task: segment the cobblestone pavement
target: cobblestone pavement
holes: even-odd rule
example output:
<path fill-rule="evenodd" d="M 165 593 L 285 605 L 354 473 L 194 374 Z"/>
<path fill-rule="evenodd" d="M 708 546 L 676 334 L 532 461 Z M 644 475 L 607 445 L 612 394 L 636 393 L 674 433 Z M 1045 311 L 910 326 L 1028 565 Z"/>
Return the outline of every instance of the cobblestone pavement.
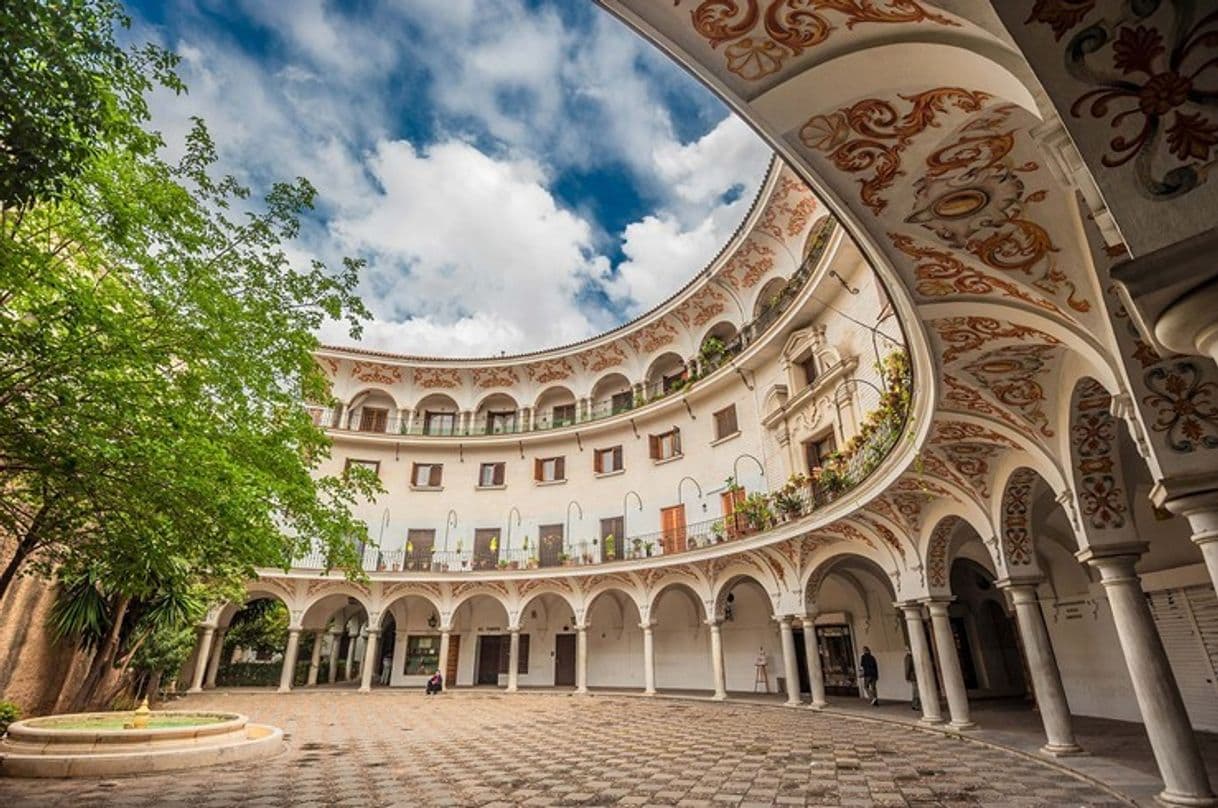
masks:
<path fill-rule="evenodd" d="M 0 781 L 0 806 L 53 805 L 188 806 L 206 808 L 233 805 L 306 806 L 678 805 L 683 806 L 1089 806 L 1122 804 L 1105 791 L 1037 761 L 973 743 L 898 726 L 787 708 L 622 697 L 458 692 L 431 699 L 419 693 L 325 691 L 285 695 L 216 693 L 182 699 L 173 708 L 228 709 L 286 729 L 288 750 L 272 759 L 254 764 L 112 780 Z"/>

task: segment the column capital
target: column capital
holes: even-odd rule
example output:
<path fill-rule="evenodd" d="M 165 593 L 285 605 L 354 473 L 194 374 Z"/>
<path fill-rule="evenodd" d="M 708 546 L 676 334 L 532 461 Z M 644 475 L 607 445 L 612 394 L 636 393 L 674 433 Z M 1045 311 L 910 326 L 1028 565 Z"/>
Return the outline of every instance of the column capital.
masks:
<path fill-rule="evenodd" d="M 437 630 L 442 634 L 447 634 L 452 633 L 453 627 L 450 623 L 446 625 L 440 625 Z"/>
<path fill-rule="evenodd" d="M 1039 585 L 1044 582 L 1045 576 L 1037 574 L 1032 576 L 1009 576 L 1001 578 L 995 581 L 995 586 L 999 589 L 1005 591 L 1009 591 L 1013 594 L 1022 590 L 1030 590 L 1034 592 Z"/>
<path fill-rule="evenodd" d="M 775 615 L 773 619 L 781 625 L 789 628 L 792 624 L 793 619 L 795 615 L 789 614 L 783 614 L 781 615 Z"/>
<path fill-rule="evenodd" d="M 932 616 L 939 615 L 947 615 L 950 605 L 956 600 L 955 596 L 933 596 L 928 598 L 922 599 L 921 603 L 924 604 L 927 610 Z"/>
<path fill-rule="evenodd" d="M 381 632 L 381 628 L 375 628 L 369 627 L 367 630 L 367 636 L 372 637 L 378 636 Z"/>
<path fill-rule="evenodd" d="M 722 618 L 708 618 L 703 621 L 705 625 L 713 629 L 719 629 L 725 620 Z"/>
<path fill-rule="evenodd" d="M 1143 541 L 1135 541 L 1088 547 L 1075 553 L 1075 557 L 1081 562 L 1097 568 L 1102 572 L 1107 568 L 1128 566 L 1129 572 L 1132 573 L 1133 566 L 1149 547 L 1148 543 Z"/>
<path fill-rule="evenodd" d="M 572 627 L 578 632 L 585 632 L 589 627 L 589 623 L 577 623 Z"/>
<path fill-rule="evenodd" d="M 639 623 L 639 627 L 646 632 L 651 630 L 655 627 L 656 623 L 653 621 L 645 621 Z"/>
<path fill-rule="evenodd" d="M 303 627 L 299 625 L 289 625 L 288 630 L 289 634 L 294 634 L 298 635 L 303 631 Z"/>
<path fill-rule="evenodd" d="M 923 601 L 917 600 L 910 600 L 908 601 L 902 601 L 894 602 L 894 606 L 902 611 L 907 618 L 914 616 L 921 618 L 923 610 Z"/>

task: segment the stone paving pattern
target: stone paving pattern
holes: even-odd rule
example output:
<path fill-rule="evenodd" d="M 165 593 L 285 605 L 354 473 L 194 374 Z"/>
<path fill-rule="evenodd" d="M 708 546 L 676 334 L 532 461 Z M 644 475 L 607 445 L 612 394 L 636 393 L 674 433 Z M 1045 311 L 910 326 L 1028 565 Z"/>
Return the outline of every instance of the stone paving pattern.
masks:
<path fill-rule="evenodd" d="M 231 709 L 286 730 L 288 751 L 261 763 L 111 780 L 0 780 L 0 806 L 186 806 L 210 808 L 233 805 L 302 806 L 543 806 L 551 805 L 804 806 L 1081 806 L 1124 805 L 1108 792 L 1050 766 L 982 745 L 900 726 L 788 708 L 620 697 L 458 692 L 431 698 L 415 693 L 321 691 L 286 695 L 209 693 L 174 702 L 174 709 Z"/>

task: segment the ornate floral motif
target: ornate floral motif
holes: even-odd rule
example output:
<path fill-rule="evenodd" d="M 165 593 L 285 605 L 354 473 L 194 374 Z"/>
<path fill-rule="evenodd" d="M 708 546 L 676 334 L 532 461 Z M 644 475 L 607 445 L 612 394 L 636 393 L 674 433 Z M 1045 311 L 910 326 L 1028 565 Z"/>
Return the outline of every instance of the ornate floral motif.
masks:
<path fill-rule="evenodd" d="M 969 413 L 986 415 L 997 418 L 1025 436 L 1032 437 L 1028 428 L 1007 410 L 995 406 L 985 399 L 975 388 L 965 385 L 952 375 L 945 373 L 941 375 L 945 385 L 944 398 L 945 407 Z"/>
<path fill-rule="evenodd" d="M 1045 392 L 1037 377 L 1049 367 L 1060 349 L 1056 344 L 1007 346 L 984 354 L 963 368 L 980 385 L 990 391 L 999 402 L 1015 410 L 1045 437 L 1051 437 L 1055 434 L 1044 411 Z"/>
<path fill-rule="evenodd" d="M 862 521 L 877 533 L 886 544 L 890 546 L 899 557 L 904 561 L 906 557 L 905 547 L 899 540 L 893 531 L 877 520 L 861 517 Z"/>
<path fill-rule="evenodd" d="M 884 211 L 889 203 L 879 195 L 905 173 L 901 166 L 902 154 L 916 136 L 930 127 L 940 126 L 939 116 L 947 114 L 949 108 L 970 113 L 980 111 L 990 99 L 989 94 L 951 87 L 940 87 L 913 95 L 897 97 L 910 104 L 910 109 L 902 115 L 891 101 L 874 98 L 865 99 L 827 115 L 817 115 L 808 120 L 800 130 L 800 139 L 807 148 L 823 153 L 839 170 L 851 174 L 868 174 L 860 179 L 862 202 L 877 216 Z"/>
<path fill-rule="evenodd" d="M 1168 446 L 1176 452 L 1187 453 L 1202 449 L 1218 449 L 1218 384 L 1212 381 L 1205 381 L 1202 371 L 1193 360 L 1182 359 L 1150 369 L 1144 376 L 1145 387 L 1151 392 L 1143 398 L 1145 404 L 1155 410 L 1156 420 L 1151 426 L 1152 431 L 1164 433 Z"/>
<path fill-rule="evenodd" d="M 944 443 L 970 441 L 979 441 L 1016 450 L 1021 448 L 1019 444 L 1007 437 L 984 426 L 966 421 L 941 420 L 936 422 L 934 426 L 933 441 L 937 443 Z"/>
<path fill-rule="evenodd" d="M 677 329 L 667 319 L 662 319 L 629 334 L 624 337 L 636 352 L 642 354 L 648 354 L 675 341 L 678 335 Z"/>
<path fill-rule="evenodd" d="M 460 375 L 458 370 L 454 368 L 437 368 L 428 367 L 424 368 L 415 368 L 413 376 L 414 385 L 426 389 L 455 389 L 461 387 Z"/>
<path fill-rule="evenodd" d="M 974 295 L 984 295 L 997 294 L 1003 297 L 1014 298 L 1058 315 L 1064 315 L 1060 308 L 1049 299 L 1032 295 L 1016 284 L 1004 279 L 990 276 L 963 263 L 950 251 L 929 246 L 903 234 L 889 233 L 888 237 L 896 248 L 908 256 L 920 260 L 915 269 L 916 291 L 928 297 L 942 297 L 961 294 Z"/>
<path fill-rule="evenodd" d="M 1110 413 L 1110 395 L 1096 380 L 1088 379 L 1080 383 L 1075 390 L 1070 437 L 1078 480 L 1078 494 L 1082 513 L 1092 528 L 1099 530 L 1120 529 L 1126 524 L 1125 491 L 1118 477 L 1117 447 L 1118 427 L 1116 420 Z"/>
<path fill-rule="evenodd" d="M 994 445 L 982 443 L 952 443 L 941 447 L 949 463 L 955 471 L 967 478 L 971 487 L 979 497 L 989 497 L 990 461 L 1002 450 Z"/>
<path fill-rule="evenodd" d="M 354 362 L 351 371 L 351 377 L 364 382 L 378 383 L 387 385 L 403 381 L 402 368 L 375 362 Z"/>
<path fill-rule="evenodd" d="M 1029 530 L 1029 514 L 1031 503 L 1031 494 L 1036 478 L 1035 472 L 1024 467 L 1014 472 L 1008 482 L 1003 501 L 1003 541 L 1004 557 L 1010 566 L 1024 566 L 1031 565 L 1033 561 L 1031 536 Z"/>
<path fill-rule="evenodd" d="M 1086 115 L 1106 121 L 1116 131 L 1101 162 L 1112 169 L 1134 161 L 1135 177 L 1151 200 L 1166 200 L 1185 194 L 1204 183 L 1216 160 L 1210 156 L 1218 152 L 1218 116 L 1214 116 L 1214 99 L 1218 93 L 1218 10 L 1200 15 L 1195 0 L 1177 0 L 1171 3 L 1145 2 L 1128 4 L 1123 14 L 1106 17 L 1076 34 L 1066 48 L 1067 67 L 1075 78 L 1095 87 L 1077 98 L 1069 109 L 1076 119 Z"/>
<path fill-rule="evenodd" d="M 1027 276 L 1033 286 L 1052 296 L 1064 294 L 1066 303 L 1074 311 L 1087 312 L 1091 307 L 1056 264 L 1055 255 L 1059 250 L 1046 228 L 1029 217 L 1028 207 L 1047 198 L 1045 191 L 1028 192 L 1023 177 L 1040 169 L 1036 162 L 1017 162 L 1013 154 L 1017 143 L 1017 129 L 1005 126 L 1018 107 L 1006 103 L 989 109 L 959 129 L 950 142 L 926 157 L 927 172 L 915 183 L 916 195 L 912 212 L 904 220 L 933 232 L 944 244 L 971 253 L 986 266 L 1003 273 Z"/>
<path fill-rule="evenodd" d="M 935 527 L 930 538 L 927 550 L 927 574 L 930 585 L 936 587 L 944 587 L 948 585 L 947 551 L 951 535 L 961 520 L 955 516 L 950 516 L 941 520 Z"/>
<path fill-rule="evenodd" d="M 1063 35 L 1078 25 L 1095 7 L 1096 0 L 1037 0 L 1026 22 L 1028 23 L 1037 22 L 1048 24 L 1054 32 L 1055 39 L 1060 40 Z"/>
<path fill-rule="evenodd" d="M 823 43 L 835 29 L 834 22 L 844 22 L 848 30 L 861 23 L 906 23 L 931 22 L 949 26 L 958 25 L 953 20 L 928 10 L 917 0 L 768 0 L 763 14 L 759 0 L 703 0 L 690 12 L 694 29 L 714 48 L 728 42 L 724 52 L 727 69 L 745 80 L 754 81 L 779 71 L 787 60 Z M 675 6 L 683 0 L 674 0 Z"/>
<path fill-rule="evenodd" d="M 940 338 L 948 347 L 942 355 L 943 363 L 949 363 L 963 355 L 974 351 L 997 340 L 1006 339 L 1026 340 L 1030 338 L 1053 345 L 1060 344 L 1059 340 L 1034 328 L 1006 323 L 990 317 L 964 316 L 944 318 L 932 322 Z"/>
<path fill-rule="evenodd" d="M 836 535 L 847 540 L 852 540 L 875 549 L 875 545 L 874 541 L 854 525 L 846 521 L 838 520 L 820 529 L 818 532 L 830 535 Z"/>
<path fill-rule="evenodd" d="M 574 372 L 568 360 L 564 358 L 558 358 L 525 365 L 525 372 L 530 380 L 539 384 L 545 384 L 570 378 Z"/>
<path fill-rule="evenodd" d="M 577 357 L 585 371 L 599 372 L 608 368 L 622 365 L 626 360 L 626 355 L 620 344 L 615 341 L 584 352 Z"/>
<path fill-rule="evenodd" d="M 753 237 L 744 242 L 725 266 L 722 278 L 735 289 L 750 288 L 775 267 L 775 252 L 773 248 L 760 242 Z"/>
<path fill-rule="evenodd" d="M 723 313 L 726 309 L 726 298 L 717 288 L 711 285 L 706 285 L 674 312 L 674 316 L 681 320 L 687 327 L 698 327 L 704 325 L 713 318 Z"/>
<path fill-rule="evenodd" d="M 484 367 L 474 369 L 472 373 L 475 386 L 482 389 L 510 387 L 519 383 L 519 379 L 515 371 L 509 367 Z"/>
<path fill-rule="evenodd" d="M 780 241 L 785 237 L 793 238 L 804 230 L 817 208 L 817 202 L 806 185 L 785 170 L 780 177 L 778 187 L 770 198 L 756 228 Z M 785 217 L 785 228 L 779 219 Z"/>
<path fill-rule="evenodd" d="M 329 368 L 330 376 L 337 376 L 339 370 L 340 364 L 338 360 L 330 357 L 319 357 L 318 362 Z"/>

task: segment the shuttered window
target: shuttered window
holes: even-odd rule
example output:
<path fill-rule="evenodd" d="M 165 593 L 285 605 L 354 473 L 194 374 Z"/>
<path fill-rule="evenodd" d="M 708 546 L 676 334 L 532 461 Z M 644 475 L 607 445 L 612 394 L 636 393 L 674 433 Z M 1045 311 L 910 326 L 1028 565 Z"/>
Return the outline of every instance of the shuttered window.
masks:
<path fill-rule="evenodd" d="M 518 674 L 528 674 L 529 646 L 529 635 L 522 632 L 519 636 L 519 656 L 517 668 Z M 499 674 L 505 674 L 509 673 L 510 653 L 510 634 L 500 635 Z"/>
<path fill-rule="evenodd" d="M 483 463 L 480 468 L 479 487 L 494 487 L 504 485 L 505 479 L 505 463 L 499 462 L 497 463 Z"/>
<path fill-rule="evenodd" d="M 553 426 L 557 427 L 571 424 L 575 422 L 576 418 L 576 405 L 573 403 L 553 407 L 552 414 L 552 420 Z"/>
<path fill-rule="evenodd" d="M 594 457 L 594 464 L 595 472 L 600 474 L 618 471 L 622 470 L 623 466 L 622 446 L 617 446 L 609 448 L 596 450 Z"/>
<path fill-rule="evenodd" d="M 715 433 L 715 439 L 718 440 L 737 433 L 738 429 L 736 411 L 734 404 L 714 413 Z"/>
<path fill-rule="evenodd" d="M 1211 586 L 1190 587 L 1155 591 L 1147 595 L 1157 627 L 1192 725 L 1199 730 L 1218 730 L 1218 598 Z"/>
<path fill-rule="evenodd" d="M 555 457 L 553 458 L 539 458 L 535 460 L 535 479 L 539 482 L 552 482 L 565 480 L 565 458 L 561 457 Z"/>
<path fill-rule="evenodd" d="M 360 466 L 371 470 L 379 476 L 379 461 L 348 458 L 344 464 L 344 474 L 351 466 Z"/>
<path fill-rule="evenodd" d="M 383 408 L 365 407 L 361 411 L 360 426 L 358 431 L 367 432 L 373 432 L 382 433 L 386 431 L 388 410 Z"/>
<path fill-rule="evenodd" d="M 442 484 L 442 464 L 426 464 L 414 463 L 412 473 L 412 485 L 419 488 L 439 488 Z"/>
<path fill-rule="evenodd" d="M 649 436 L 650 457 L 654 460 L 662 460 L 681 455 L 680 431 L 678 427 L 667 432 Z"/>

